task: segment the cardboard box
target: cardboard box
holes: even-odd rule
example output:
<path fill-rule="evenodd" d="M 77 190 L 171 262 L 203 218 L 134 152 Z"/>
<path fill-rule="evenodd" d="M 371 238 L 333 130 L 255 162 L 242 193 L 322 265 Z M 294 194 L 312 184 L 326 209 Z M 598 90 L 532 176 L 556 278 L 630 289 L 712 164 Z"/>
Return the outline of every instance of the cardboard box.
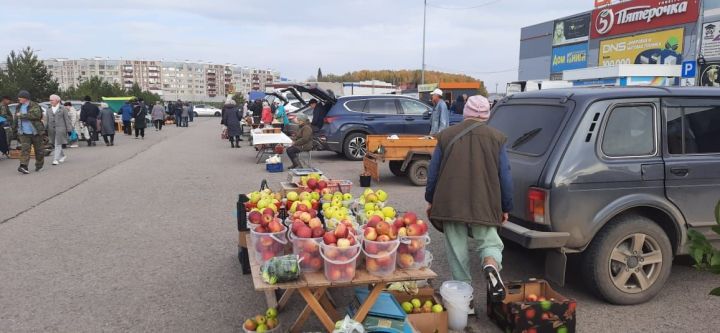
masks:
<path fill-rule="evenodd" d="M 412 325 L 414 329 L 421 333 L 448 333 L 448 315 L 446 309 L 441 313 L 428 313 L 408 314 L 408 320 Z M 423 303 L 428 300 L 432 300 L 434 304 L 442 304 L 442 300 L 440 296 L 435 293 L 434 289 L 430 288 L 420 288 L 418 294 L 413 295 L 402 292 L 394 291 L 389 291 L 397 300 L 400 303 L 417 298 Z"/>
<path fill-rule="evenodd" d="M 546 281 L 532 279 L 526 282 L 506 282 L 506 299 L 501 302 L 493 302 L 489 296 L 487 300 L 487 306 L 488 316 L 505 332 L 571 333 L 576 331 L 576 301 L 565 297 L 553 290 Z M 539 298 L 544 297 L 546 301 L 527 302 L 527 295 L 535 294 Z"/>

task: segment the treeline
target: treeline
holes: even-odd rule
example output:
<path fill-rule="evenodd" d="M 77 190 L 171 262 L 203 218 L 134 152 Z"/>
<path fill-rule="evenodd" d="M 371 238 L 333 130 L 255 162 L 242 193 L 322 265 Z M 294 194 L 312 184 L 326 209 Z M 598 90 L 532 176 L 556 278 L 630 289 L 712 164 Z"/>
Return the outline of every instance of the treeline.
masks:
<path fill-rule="evenodd" d="M 346 73 L 342 75 L 329 74 L 323 75 L 319 73 L 321 76 L 318 80 L 324 82 L 352 82 L 368 80 L 378 80 L 396 84 L 408 84 L 406 83 L 419 84 L 421 81 L 421 70 L 361 70 Z M 425 71 L 425 83 L 453 82 L 483 82 L 470 76 L 461 74 L 454 74 L 435 71 Z"/>
<path fill-rule="evenodd" d="M 6 60 L 5 68 L 0 71 L 0 95 L 15 97 L 20 90 L 26 90 L 31 93 L 31 98 L 36 101 L 47 101 L 52 94 L 58 94 L 65 100 L 81 100 L 86 96 L 90 96 L 93 101 L 100 101 L 102 97 L 121 97 L 130 96 L 143 98 L 148 104 L 163 100 L 159 95 L 143 90 L 135 83 L 129 91 L 116 83 L 110 83 L 98 77 L 92 77 L 76 86 L 63 91 L 59 90 L 59 84 L 48 69 L 31 48 L 27 47 L 19 52 L 11 51 Z"/>

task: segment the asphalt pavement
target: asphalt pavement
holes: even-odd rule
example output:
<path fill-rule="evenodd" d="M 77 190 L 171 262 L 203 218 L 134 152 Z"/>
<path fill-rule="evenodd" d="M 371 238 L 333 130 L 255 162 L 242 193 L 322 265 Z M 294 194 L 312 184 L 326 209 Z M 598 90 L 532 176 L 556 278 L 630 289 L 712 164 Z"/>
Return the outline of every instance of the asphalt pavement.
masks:
<path fill-rule="evenodd" d="M 275 187 L 287 174 L 268 174 L 262 164 L 255 164 L 255 151 L 246 145 L 239 149 L 231 149 L 228 142 L 220 140 L 220 127 L 218 118 L 199 118 L 188 128 L 166 127 L 161 133 L 148 128 L 145 140 L 136 140 L 118 133 L 115 147 L 96 146 L 68 149 L 68 161 L 59 166 L 47 165 L 39 174 L 19 175 L 16 160 L 0 160 L 0 332 L 240 332 L 243 320 L 265 310 L 264 297 L 253 290 L 251 278 L 242 274 L 237 257 L 237 234 L 234 216 L 236 194 L 257 189 L 264 178 Z M 572 269 L 567 286 L 556 289 L 561 293 L 578 300 L 578 332 L 711 332 L 720 327 L 720 298 L 707 296 L 708 291 L 720 285 L 718 276 L 695 270 L 683 259 L 677 260 L 667 284 L 659 296 L 645 304 L 633 306 L 611 306 L 594 297 Z M 508 245 L 505 252 L 503 277 L 508 281 L 543 276 L 543 253 Z M 423 188 L 411 186 L 406 179 L 393 177 L 385 166 L 382 182 L 372 185 L 389 192 L 389 202 L 400 211 L 424 211 Z M 346 161 L 332 152 L 313 153 L 313 164 L 334 178 L 357 180 L 363 163 Z M 473 258 L 472 265 L 479 274 L 473 284 L 481 315 L 471 321 L 470 332 L 500 332 L 484 316 L 484 287 L 479 271 L 480 258 Z M 432 267 L 440 276 L 435 285 L 450 278 L 442 235 L 432 230 L 430 248 L 435 258 Z M 279 317 L 286 328 L 302 309 L 301 299 L 295 295 L 289 308 Z M 333 290 L 334 299 L 342 305 L 348 290 Z M 320 331 L 317 319 L 308 321 L 307 331 Z M 352 192 L 357 195 L 362 190 L 355 186 Z"/>

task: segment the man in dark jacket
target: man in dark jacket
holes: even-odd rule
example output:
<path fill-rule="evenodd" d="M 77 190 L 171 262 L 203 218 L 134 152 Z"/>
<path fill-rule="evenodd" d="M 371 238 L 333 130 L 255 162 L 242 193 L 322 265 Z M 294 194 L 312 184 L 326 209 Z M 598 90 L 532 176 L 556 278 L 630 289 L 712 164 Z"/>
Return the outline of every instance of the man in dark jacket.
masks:
<path fill-rule="evenodd" d="M 125 135 L 132 135 L 132 125 L 131 127 L 132 121 L 131 123 L 133 116 L 133 107 L 130 102 L 131 101 L 126 101 L 121 108 L 121 113 L 123 125 L 123 131 Z"/>
<path fill-rule="evenodd" d="M 4 123 L 0 118 L 0 152 L 6 155 L 9 153 L 10 142 L 11 142 L 13 136 L 13 132 L 12 127 L 14 119 L 13 115 L 9 108 L 9 105 L 12 99 L 8 96 L 3 96 L 0 105 L 0 117 L 5 118 Z"/>
<path fill-rule="evenodd" d="M 194 106 L 192 102 L 188 102 L 188 108 L 189 118 L 189 122 L 193 122 L 194 120 Z"/>
<path fill-rule="evenodd" d="M 292 162 L 290 169 L 296 169 L 302 167 L 299 161 L 298 156 L 299 153 L 305 151 L 311 151 L 313 147 L 313 131 L 309 123 L 308 117 L 302 113 L 298 113 L 296 119 L 300 127 L 293 142 L 292 146 L 287 149 L 287 153 Z"/>
<path fill-rule="evenodd" d="M 487 276 L 492 296 L 498 299 L 504 298 L 504 288 L 499 273 L 501 268 L 503 244 L 496 229 L 507 221 L 509 212 L 513 209 L 512 196 L 512 182 L 507 154 L 505 149 L 506 137 L 498 131 L 488 126 L 486 122 L 490 115 L 489 101 L 483 96 L 472 96 L 466 103 L 463 114 L 465 119 L 462 123 L 448 128 L 437 135 L 438 142 L 431 161 L 425 197 L 429 204 L 428 214 L 434 226 L 443 231 L 446 239 L 446 247 L 453 279 L 471 283 L 471 271 L 469 267 L 468 246 L 468 236 L 480 242 L 477 251 L 483 260 L 483 270 Z"/>
<path fill-rule="evenodd" d="M 28 91 L 23 90 L 18 93 L 18 104 L 16 107 L 13 125 L 13 128 L 21 145 L 20 165 L 18 169 L 19 173 L 28 174 L 29 172 L 28 168 L 31 148 L 34 148 L 35 154 L 35 171 L 38 172 L 43 168 L 44 162 L 44 150 L 43 139 L 46 133 L 46 128 L 42 121 L 43 115 L 43 111 L 39 104 L 30 101 L 30 95 Z"/>
<path fill-rule="evenodd" d="M 88 141 L 88 146 L 95 146 L 98 139 L 97 128 L 97 119 L 100 113 L 98 106 L 92 103 L 89 95 L 84 97 L 85 102 L 81 108 L 80 119 L 83 124 L 88 128 L 89 136 Z"/>
<path fill-rule="evenodd" d="M 182 110 L 183 104 L 182 102 L 179 98 L 176 103 L 174 103 L 174 110 L 175 121 L 176 127 L 182 127 Z"/>
<path fill-rule="evenodd" d="M 139 138 L 144 139 L 146 124 L 147 126 L 147 120 L 146 118 L 148 111 L 143 99 L 142 98 L 138 98 L 136 103 L 132 107 L 133 112 L 132 115 L 135 120 L 135 139 Z"/>
<path fill-rule="evenodd" d="M 320 105 L 316 99 L 311 99 L 308 103 L 309 108 L 311 108 L 313 117 L 311 125 L 314 132 L 318 131 L 322 128 L 325 116 L 325 112 L 324 107 Z"/>

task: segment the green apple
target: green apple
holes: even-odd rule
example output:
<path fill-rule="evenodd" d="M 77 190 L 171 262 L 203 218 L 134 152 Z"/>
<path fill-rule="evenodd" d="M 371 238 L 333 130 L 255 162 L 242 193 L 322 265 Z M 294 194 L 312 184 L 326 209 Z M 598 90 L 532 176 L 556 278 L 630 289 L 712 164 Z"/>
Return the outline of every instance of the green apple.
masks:
<path fill-rule="evenodd" d="M 383 202 L 384 202 L 387 200 L 388 196 L 386 192 L 382 190 L 379 190 L 375 192 L 375 193 L 378 199 L 378 201 Z"/>
<path fill-rule="evenodd" d="M 387 207 L 382 208 L 382 212 L 385 218 L 395 218 L 396 214 L 396 212 L 394 208 L 389 206 L 385 206 Z"/>
<path fill-rule="evenodd" d="M 416 298 L 415 298 L 411 300 L 411 302 L 414 308 L 421 308 L 422 304 L 420 300 Z"/>
<path fill-rule="evenodd" d="M 266 313 L 266 317 L 269 318 L 276 318 L 278 314 L 278 312 L 276 308 L 272 307 L 268 309 L 267 309 Z"/>
<path fill-rule="evenodd" d="M 288 200 L 293 201 L 297 201 L 299 196 L 297 192 L 291 191 L 292 192 L 288 192 L 286 196 Z"/>
<path fill-rule="evenodd" d="M 443 306 L 440 304 L 436 304 L 432 306 L 432 312 L 437 313 L 443 312 Z"/>
<path fill-rule="evenodd" d="M 364 209 L 367 213 L 367 211 L 374 211 L 376 209 L 376 205 L 373 203 L 367 203 L 364 205 Z"/>
<path fill-rule="evenodd" d="M 343 200 L 348 201 L 353 199 L 353 198 L 352 194 L 348 193 L 345 193 L 343 196 Z"/>
<path fill-rule="evenodd" d="M 405 301 L 407 302 L 403 302 L 401 305 L 404 311 L 408 314 L 412 313 L 412 311 L 414 307 L 412 303 Z"/>
<path fill-rule="evenodd" d="M 328 202 L 332 200 L 333 198 L 332 194 L 328 193 L 327 193 L 323 195 L 323 199 L 324 201 L 328 201 Z"/>

